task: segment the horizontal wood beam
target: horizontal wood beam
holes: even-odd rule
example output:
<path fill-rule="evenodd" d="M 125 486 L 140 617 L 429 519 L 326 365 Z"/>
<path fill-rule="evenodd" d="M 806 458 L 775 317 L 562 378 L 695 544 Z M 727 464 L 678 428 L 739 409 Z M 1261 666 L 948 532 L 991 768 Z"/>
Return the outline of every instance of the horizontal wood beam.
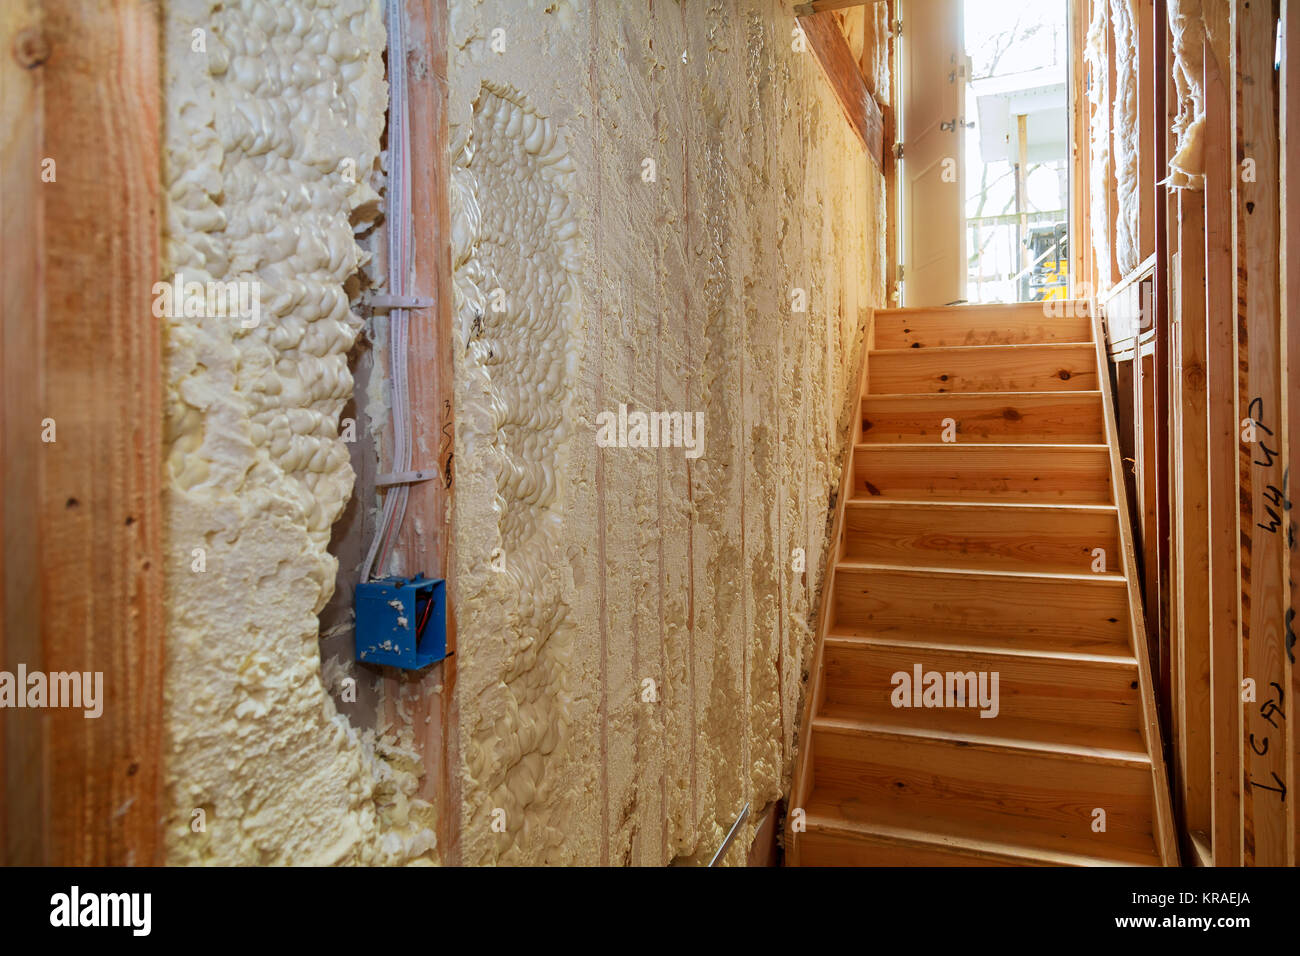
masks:
<path fill-rule="evenodd" d="M 850 124 L 879 169 L 883 172 L 883 120 L 881 111 L 868 89 L 860 67 L 849 48 L 847 40 L 830 13 L 821 12 L 799 17 L 798 22 L 807 40 L 809 47 L 817 58 Z"/>
<path fill-rule="evenodd" d="M 860 6 L 866 6 L 874 2 L 874 0 L 811 0 L 811 2 L 797 4 L 795 8 L 796 15 L 800 17 L 806 17 L 822 12 L 844 9 Z"/>

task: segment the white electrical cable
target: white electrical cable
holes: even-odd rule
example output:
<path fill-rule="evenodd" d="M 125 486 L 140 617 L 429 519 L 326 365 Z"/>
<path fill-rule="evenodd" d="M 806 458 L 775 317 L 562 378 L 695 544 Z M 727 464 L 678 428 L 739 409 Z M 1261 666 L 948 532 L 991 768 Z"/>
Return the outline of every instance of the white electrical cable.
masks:
<path fill-rule="evenodd" d="M 389 119 L 389 171 L 386 233 L 388 248 L 388 293 L 396 298 L 406 296 L 411 263 L 409 119 L 407 105 L 404 20 L 401 0 L 386 0 L 390 100 Z M 412 458 L 408 374 L 408 311 L 398 306 L 389 311 L 389 363 L 393 434 L 392 472 L 410 471 Z M 381 577 L 404 518 L 409 494 L 409 488 L 404 484 L 390 487 L 386 492 L 379 525 L 361 570 L 362 582 L 375 577 L 376 560 Z"/>

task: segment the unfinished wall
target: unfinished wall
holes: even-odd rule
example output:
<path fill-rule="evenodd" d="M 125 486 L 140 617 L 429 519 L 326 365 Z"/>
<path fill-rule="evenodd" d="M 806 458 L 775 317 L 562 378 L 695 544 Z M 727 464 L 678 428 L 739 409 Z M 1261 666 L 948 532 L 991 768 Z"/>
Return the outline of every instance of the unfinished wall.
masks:
<path fill-rule="evenodd" d="M 336 711 L 322 684 L 316 617 L 331 595 L 336 561 L 326 551 L 332 527 L 351 491 L 353 475 L 336 423 L 353 390 L 346 357 L 360 326 L 344 286 L 363 260 L 353 234 L 376 215 L 375 177 L 386 103 L 382 20 L 375 0 L 276 0 L 172 0 L 165 17 L 165 276 L 181 273 L 185 281 L 257 282 L 261 321 L 247 329 L 238 317 L 191 314 L 166 318 L 168 585 L 167 773 L 172 804 L 167 822 L 168 860 L 180 864 L 400 862 L 426 853 L 433 844 L 428 806 L 411 800 L 416 770 L 402 739 L 356 733 Z"/>
<path fill-rule="evenodd" d="M 463 862 L 657 864 L 714 850 L 746 801 L 757 812 L 777 797 L 787 776 L 830 505 L 851 410 L 850 391 L 869 307 L 883 296 L 882 180 L 843 119 L 811 53 L 793 51 L 789 7 L 773 0 L 710 4 L 454 3 L 450 22 L 455 286 L 457 291 L 457 462 L 454 498 Z M 703 455 L 689 458 L 684 448 L 597 447 L 597 416 L 622 404 L 632 411 L 703 413 Z M 791 311 L 797 288 L 807 293 L 807 311 Z M 804 549 L 808 573 L 795 571 L 795 549 Z"/>

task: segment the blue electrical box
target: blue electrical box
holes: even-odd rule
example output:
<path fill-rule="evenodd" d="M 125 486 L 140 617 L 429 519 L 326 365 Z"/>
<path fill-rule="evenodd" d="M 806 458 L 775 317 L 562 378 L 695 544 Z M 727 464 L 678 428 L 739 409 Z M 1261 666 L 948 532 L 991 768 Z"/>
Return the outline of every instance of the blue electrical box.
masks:
<path fill-rule="evenodd" d="M 445 582 L 440 579 L 429 579 L 418 573 L 414 578 L 386 578 L 358 584 L 355 596 L 355 656 L 357 661 L 414 670 L 423 668 L 446 657 L 446 607 Z"/>

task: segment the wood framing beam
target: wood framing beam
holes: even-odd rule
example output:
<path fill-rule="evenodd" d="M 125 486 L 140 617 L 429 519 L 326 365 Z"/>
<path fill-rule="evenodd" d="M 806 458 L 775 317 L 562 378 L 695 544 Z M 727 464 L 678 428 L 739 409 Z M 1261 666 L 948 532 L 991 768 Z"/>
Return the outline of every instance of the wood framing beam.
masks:
<path fill-rule="evenodd" d="M 1276 76 L 1274 66 L 1277 4 L 1256 0 L 1236 0 L 1236 66 L 1237 148 L 1233 153 L 1244 166 L 1237 185 L 1237 249 L 1238 401 L 1242 420 L 1250 418 L 1256 435 L 1240 442 L 1241 620 L 1243 677 L 1254 681 L 1256 695 L 1245 699 L 1243 752 L 1246 759 L 1243 797 L 1244 861 L 1247 865 L 1278 866 L 1287 860 L 1287 715 L 1292 711 L 1287 700 L 1285 632 L 1286 595 L 1283 578 L 1283 555 L 1286 539 L 1286 464 L 1282 457 L 1279 268 L 1279 180 Z"/>
<path fill-rule="evenodd" d="M 414 264 L 413 295 L 432 297 L 434 306 L 409 312 L 409 387 L 414 467 L 435 467 L 440 479 L 411 485 L 405 518 L 397 536 L 397 552 L 404 557 L 406 573 L 447 579 L 447 651 L 454 654 L 456 594 L 451 553 L 450 504 L 454 480 L 453 353 L 449 189 L 447 49 L 447 0 L 407 0 L 406 55 L 410 133 Z M 458 764 L 458 736 L 455 700 L 455 659 L 453 655 L 417 675 L 388 672 L 384 680 L 385 717 L 400 722 L 407 713 L 425 770 L 418 794 L 437 807 L 439 852 L 445 864 L 459 863 L 459 781 L 453 770 Z"/>
<path fill-rule="evenodd" d="M 1203 194 L 1180 189 L 1178 223 L 1180 249 L 1177 272 L 1176 319 L 1171 337 L 1174 359 L 1172 379 L 1174 419 L 1173 452 L 1175 550 L 1172 603 L 1177 609 L 1177 622 L 1172 725 L 1176 730 L 1174 757 L 1185 830 L 1209 832 L 1210 811 L 1210 732 L 1209 583 L 1206 387 L 1205 215 Z"/>
<path fill-rule="evenodd" d="M 818 13 L 870 5 L 875 0 L 811 0 L 811 2 L 797 4 L 794 11 L 797 16 L 802 17 L 811 16 Z"/>
<path fill-rule="evenodd" d="M 1113 27 L 1108 25 L 1106 35 L 1107 82 L 1105 104 L 1106 134 L 1110 141 L 1105 172 L 1107 196 L 1107 220 L 1109 261 L 1098 265 L 1102 273 L 1102 284 L 1108 288 L 1120 282 L 1124 275 L 1118 263 L 1116 248 L 1117 223 L 1119 210 L 1116 171 L 1116 142 L 1114 122 L 1115 98 L 1117 84 L 1115 39 Z"/>
<path fill-rule="evenodd" d="M 82 708 L 2 709 L 4 770 L 0 791 L 3 860 L 10 864 L 115 865 L 162 863 L 163 558 L 161 322 L 151 316 L 152 286 L 158 278 L 161 222 L 159 8 L 153 1 L 19 0 L 0 11 L 4 127 L 0 190 L 3 226 L 3 437 L 4 625 L 1 668 L 102 674 L 102 715 L 89 719 Z"/>
<path fill-rule="evenodd" d="M 1155 271 L 1152 286 L 1150 322 L 1154 331 L 1152 469 L 1154 520 L 1154 546 L 1148 614 L 1154 619 L 1152 629 L 1159 649 L 1157 683 L 1163 728 L 1169 732 L 1172 674 L 1169 614 L 1170 521 L 1169 476 L 1169 290 L 1170 286 L 1168 202 L 1162 174 L 1155 171 L 1167 168 L 1167 122 L 1166 4 L 1141 0 L 1138 20 L 1140 81 L 1146 96 L 1139 104 L 1138 124 L 1144 132 L 1140 138 L 1139 164 L 1140 190 L 1150 210 L 1141 226 L 1142 254 L 1146 255 L 1150 241 L 1155 257 Z M 1149 122 L 1142 122 L 1142 115 L 1149 117 Z"/>
<path fill-rule="evenodd" d="M 1209 497 L 1211 728 L 1213 783 L 1211 797 L 1211 845 L 1216 866 L 1242 865 L 1241 791 L 1242 770 L 1241 667 L 1238 625 L 1239 613 L 1240 536 L 1238 522 L 1238 450 L 1236 278 L 1233 225 L 1236 184 L 1227 66 L 1218 63 L 1210 43 L 1203 43 L 1205 106 L 1205 235 L 1208 489 Z"/>
<path fill-rule="evenodd" d="M 1156 697 L 1159 701 L 1162 674 L 1158 624 L 1158 528 L 1156 475 L 1155 468 L 1157 431 L 1154 372 L 1156 357 L 1154 347 L 1151 354 L 1138 353 L 1134 365 L 1135 392 L 1134 397 L 1134 417 L 1137 424 L 1135 439 L 1138 508 L 1141 537 L 1139 541 L 1147 632 L 1145 648 L 1150 654 Z"/>
<path fill-rule="evenodd" d="M 1284 459 L 1293 470 L 1300 452 L 1300 237 L 1300 190 L 1292 185 L 1292 177 L 1300 176 L 1300 19 L 1291 5 L 1283 3 L 1281 13 L 1283 40 L 1280 73 L 1280 191 L 1281 334 Z M 1289 676 L 1286 682 L 1293 703 L 1300 698 L 1300 670 L 1296 661 L 1297 651 L 1295 611 L 1300 604 L 1300 569 L 1295 517 L 1290 513 L 1287 520 L 1288 546 L 1284 553 L 1284 580 L 1288 588 L 1285 627 L 1286 655 L 1283 664 Z M 1300 828 L 1297 824 L 1296 801 L 1300 799 L 1300 736 L 1294 718 L 1287 722 L 1289 854 L 1288 866 L 1300 864 Z"/>
<path fill-rule="evenodd" d="M 899 93 L 897 81 L 897 38 L 894 25 L 897 21 L 897 0 L 888 0 L 888 58 L 889 90 L 888 103 L 882 111 L 882 169 L 885 181 L 885 231 L 886 253 L 885 300 L 887 305 L 894 306 L 900 304 L 900 292 L 898 286 L 899 236 L 898 225 L 898 161 L 893 147 L 898 140 L 898 127 Z"/>
<path fill-rule="evenodd" d="M 1070 183 L 1069 242 L 1071 280 L 1075 289 L 1085 282 L 1095 290 L 1091 273 L 1091 244 L 1087 224 L 1090 213 L 1089 202 L 1089 112 L 1086 87 L 1088 80 L 1084 50 L 1088 25 L 1088 0 L 1069 0 L 1069 61 L 1068 108 L 1070 131 L 1069 179 Z"/>
<path fill-rule="evenodd" d="M 817 59 L 850 125 L 880 170 L 884 171 L 883 152 L 883 122 L 880 109 L 868 90 L 862 72 L 834 15 L 829 12 L 821 12 L 798 17 L 798 23 L 803 32 L 809 47 Z"/>

